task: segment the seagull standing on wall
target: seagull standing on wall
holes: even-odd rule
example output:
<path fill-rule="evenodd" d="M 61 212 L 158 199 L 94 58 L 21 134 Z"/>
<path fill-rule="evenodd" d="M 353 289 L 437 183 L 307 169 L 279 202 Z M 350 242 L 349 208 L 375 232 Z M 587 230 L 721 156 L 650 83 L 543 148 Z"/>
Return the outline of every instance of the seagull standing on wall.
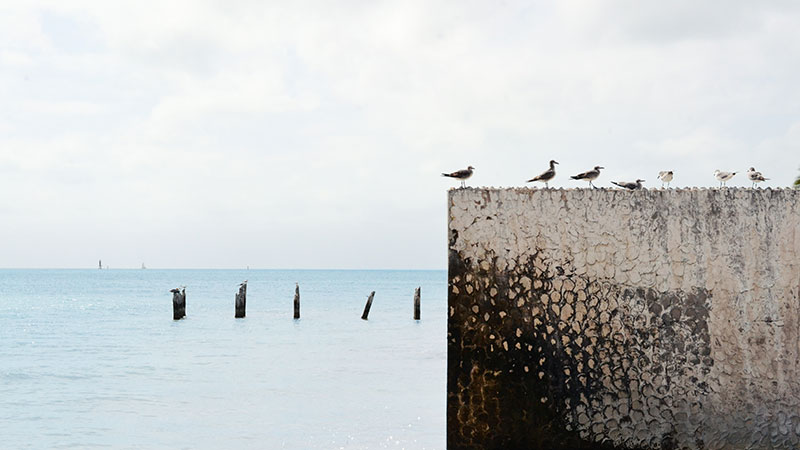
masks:
<path fill-rule="evenodd" d="M 600 170 L 605 168 L 601 166 L 596 166 L 591 170 L 587 171 L 571 177 L 572 179 L 579 180 L 586 180 L 589 182 L 589 186 L 593 188 L 597 188 L 592 184 L 592 181 L 598 178 L 600 174 Z"/>
<path fill-rule="evenodd" d="M 747 172 L 748 177 L 753 183 L 752 187 L 755 188 L 757 183 L 758 183 L 762 182 L 770 179 L 763 177 L 762 173 L 755 170 L 755 168 L 751 167 Z"/>
<path fill-rule="evenodd" d="M 673 179 L 673 171 L 660 171 L 658 175 L 658 180 L 659 178 L 662 182 L 662 187 L 663 189 L 665 182 L 668 189 L 670 183 Z"/>
<path fill-rule="evenodd" d="M 720 181 L 720 187 L 724 187 L 723 186 L 727 184 L 725 183 L 734 177 L 737 173 L 738 172 L 727 172 L 721 171 L 717 169 L 716 171 L 715 169 L 714 175 L 716 179 Z"/>
<path fill-rule="evenodd" d="M 465 180 L 469 179 L 472 175 L 474 170 L 474 166 L 467 166 L 469 168 L 460 170 L 450 173 L 442 173 L 442 176 L 447 177 L 455 178 L 461 181 L 461 187 L 464 188 L 465 186 Z"/>
<path fill-rule="evenodd" d="M 626 189 L 633 190 L 640 189 L 642 188 L 642 184 L 640 184 L 646 180 L 637 179 L 635 182 L 619 182 L 611 181 L 611 183 Z"/>
<path fill-rule="evenodd" d="M 550 160 L 549 165 L 549 169 L 541 174 L 527 181 L 528 182 L 540 181 L 545 183 L 546 188 L 550 188 L 548 182 L 554 178 L 555 174 L 555 164 L 560 164 L 554 160 Z"/>

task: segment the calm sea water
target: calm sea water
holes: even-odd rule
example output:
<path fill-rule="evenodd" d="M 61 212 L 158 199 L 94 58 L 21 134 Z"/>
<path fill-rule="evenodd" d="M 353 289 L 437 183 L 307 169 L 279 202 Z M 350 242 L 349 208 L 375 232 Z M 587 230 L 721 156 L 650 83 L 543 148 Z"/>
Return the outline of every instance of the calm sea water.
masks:
<path fill-rule="evenodd" d="M 0 270 L 0 448 L 172 448 L 374 449 L 378 448 L 443 449 L 445 445 L 446 371 L 446 271 L 137 270 L 94 270 Z M 187 285 L 187 319 L 173 322 L 170 287 Z M 248 278 L 247 318 L 234 320 L 234 296 L 239 283 Z M 413 289 L 422 286 L 422 321 L 412 321 Z M 301 320 L 291 319 L 295 281 L 301 288 Z M 359 318 L 371 290 L 377 291 L 368 322 Z"/>

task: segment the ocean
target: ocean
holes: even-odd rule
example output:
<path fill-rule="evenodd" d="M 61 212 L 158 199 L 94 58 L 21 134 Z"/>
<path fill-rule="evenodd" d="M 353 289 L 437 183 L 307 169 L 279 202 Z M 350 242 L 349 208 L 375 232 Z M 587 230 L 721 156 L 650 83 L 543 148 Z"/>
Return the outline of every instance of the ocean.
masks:
<path fill-rule="evenodd" d="M 86 270 L 0 270 L 0 448 L 285 449 L 444 449 L 446 432 L 446 271 L 264 270 Z M 171 288 L 186 284 L 186 319 L 173 322 Z M 247 318 L 234 320 L 234 297 L 240 282 L 247 279 Z M 418 285 L 422 291 L 421 321 L 413 321 L 413 292 Z M 295 282 L 300 282 L 301 320 L 292 320 Z M 369 292 L 376 291 L 368 322 L 360 319 Z"/>

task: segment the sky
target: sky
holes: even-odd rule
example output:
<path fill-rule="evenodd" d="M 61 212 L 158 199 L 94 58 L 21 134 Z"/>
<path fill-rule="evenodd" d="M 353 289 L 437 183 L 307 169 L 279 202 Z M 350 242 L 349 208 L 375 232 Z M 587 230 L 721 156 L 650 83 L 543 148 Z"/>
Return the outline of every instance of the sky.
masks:
<path fill-rule="evenodd" d="M 552 187 L 584 187 L 567 176 L 601 165 L 607 168 L 595 184 L 643 178 L 647 187 L 659 187 L 659 170 L 674 170 L 674 186 L 715 186 L 714 169 L 743 171 L 752 165 L 764 173 L 772 187 L 789 186 L 800 169 L 800 3 L 795 1 L 679 0 L 669 2 L 632 0 L 496 1 L 135 1 L 10 1 L 0 3 L 0 256 L 0 268 L 96 267 L 99 259 L 112 268 L 246 268 L 445 269 L 447 264 L 446 191 L 457 183 L 439 174 L 474 165 L 473 186 L 519 186 L 546 169 L 549 159 L 560 161 Z M 728 185 L 750 186 L 743 175 Z"/>

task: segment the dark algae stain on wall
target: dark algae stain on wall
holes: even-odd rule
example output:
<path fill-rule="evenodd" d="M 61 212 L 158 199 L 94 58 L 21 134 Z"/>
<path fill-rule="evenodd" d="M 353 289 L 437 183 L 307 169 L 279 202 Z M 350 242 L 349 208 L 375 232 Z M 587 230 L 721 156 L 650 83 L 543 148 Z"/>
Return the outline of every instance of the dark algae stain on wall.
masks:
<path fill-rule="evenodd" d="M 647 413 L 671 420 L 674 395 L 695 397 L 704 395 L 707 388 L 697 376 L 688 391 L 671 387 L 673 377 L 685 377 L 684 363 L 696 369 L 693 374 L 707 373 L 704 367 L 711 364 L 708 336 L 708 294 L 704 291 L 659 293 L 651 289 L 622 288 L 606 280 L 590 280 L 571 274 L 566 264 L 553 267 L 539 254 L 533 254 L 513 272 L 500 272 L 493 263 L 488 269 L 471 270 L 452 256 L 450 278 L 450 318 L 448 350 L 448 448 L 491 448 L 594 449 L 617 448 L 601 436 L 616 433 L 618 428 L 645 429 L 654 425 L 640 420 Z M 655 443 L 661 448 L 674 448 L 671 430 L 667 426 Z"/>

